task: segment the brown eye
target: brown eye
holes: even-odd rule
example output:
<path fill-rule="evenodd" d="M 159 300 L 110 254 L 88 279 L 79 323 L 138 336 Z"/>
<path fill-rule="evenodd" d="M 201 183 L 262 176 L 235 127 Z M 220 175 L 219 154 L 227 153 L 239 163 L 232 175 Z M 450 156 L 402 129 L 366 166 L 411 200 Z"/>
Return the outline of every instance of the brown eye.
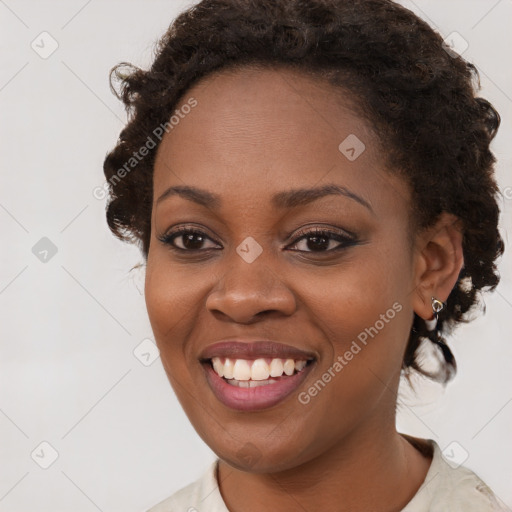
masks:
<path fill-rule="evenodd" d="M 199 230 L 187 228 L 181 228 L 158 238 L 162 241 L 162 242 L 169 245 L 178 250 L 189 252 L 212 249 L 218 244 L 214 243 L 214 247 L 204 247 L 204 244 L 208 241 L 213 242 L 213 240 L 203 232 Z"/>
<path fill-rule="evenodd" d="M 356 244 L 357 240 L 353 237 L 347 235 L 343 233 L 322 229 L 315 229 L 307 231 L 299 232 L 300 237 L 296 239 L 292 246 L 294 247 L 303 242 L 302 249 L 293 249 L 301 252 L 327 252 L 339 250 Z"/>

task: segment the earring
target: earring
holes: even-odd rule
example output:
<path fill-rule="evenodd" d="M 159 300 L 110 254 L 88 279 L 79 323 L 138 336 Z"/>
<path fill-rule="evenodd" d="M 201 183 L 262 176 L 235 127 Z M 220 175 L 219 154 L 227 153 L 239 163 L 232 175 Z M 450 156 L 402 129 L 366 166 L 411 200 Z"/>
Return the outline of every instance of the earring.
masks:
<path fill-rule="evenodd" d="M 447 364 L 445 368 L 441 370 L 438 376 L 442 382 L 446 382 L 452 378 L 456 371 L 456 363 L 453 354 L 448 346 L 445 342 L 440 332 L 437 328 L 439 312 L 442 311 L 445 306 L 443 302 L 433 297 L 431 297 L 432 308 L 434 316 L 431 320 L 426 320 L 424 321 L 428 331 L 427 338 L 433 343 L 438 346 L 442 353 Z"/>
<path fill-rule="evenodd" d="M 429 320 L 425 320 L 425 323 L 429 331 L 434 331 L 437 325 L 438 319 L 438 314 L 444 307 L 444 303 L 434 297 L 431 297 L 432 307 L 432 308 L 434 315 L 433 319 Z"/>

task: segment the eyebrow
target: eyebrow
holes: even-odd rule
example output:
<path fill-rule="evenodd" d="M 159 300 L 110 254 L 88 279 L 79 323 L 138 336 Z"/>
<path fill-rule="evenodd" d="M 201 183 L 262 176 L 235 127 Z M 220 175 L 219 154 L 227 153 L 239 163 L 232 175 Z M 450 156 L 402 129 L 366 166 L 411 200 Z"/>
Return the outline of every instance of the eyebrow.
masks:
<path fill-rule="evenodd" d="M 311 188 L 303 188 L 287 190 L 274 194 L 271 199 L 273 206 L 280 209 L 293 208 L 298 206 L 302 206 L 329 195 L 339 195 L 350 198 L 365 207 L 374 214 L 372 207 L 366 200 L 344 187 L 331 183 L 319 187 Z M 220 196 L 206 190 L 190 186 L 171 186 L 157 199 L 156 204 L 166 199 L 176 195 L 211 209 L 219 209 L 222 203 Z"/>

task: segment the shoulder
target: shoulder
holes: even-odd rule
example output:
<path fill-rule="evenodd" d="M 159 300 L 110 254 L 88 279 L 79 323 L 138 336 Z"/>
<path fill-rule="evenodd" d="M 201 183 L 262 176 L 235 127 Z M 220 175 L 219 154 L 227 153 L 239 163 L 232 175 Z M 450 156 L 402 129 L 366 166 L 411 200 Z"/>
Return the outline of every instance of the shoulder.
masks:
<path fill-rule="evenodd" d="M 222 499 L 217 482 L 217 469 L 218 459 L 216 459 L 201 476 L 198 480 L 184 487 L 176 492 L 168 498 L 162 501 L 146 512 L 198 512 L 201 510 L 207 510 L 210 512 L 229 512 Z"/>
<path fill-rule="evenodd" d="M 435 441 L 427 440 L 432 449 L 432 462 L 424 482 L 408 505 L 401 512 L 458 512 L 462 510 L 466 512 L 507 512 L 509 509 L 499 503 L 498 499 L 489 487 L 471 470 L 462 466 L 453 464 L 446 459 Z"/>

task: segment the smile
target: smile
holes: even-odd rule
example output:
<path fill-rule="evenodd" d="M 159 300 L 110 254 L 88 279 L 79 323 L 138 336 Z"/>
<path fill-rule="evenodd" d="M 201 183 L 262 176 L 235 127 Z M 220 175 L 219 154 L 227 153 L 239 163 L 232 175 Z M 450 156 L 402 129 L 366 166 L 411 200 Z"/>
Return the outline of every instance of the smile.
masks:
<path fill-rule="evenodd" d="M 244 411 L 254 411 L 269 408 L 279 403 L 295 391 L 302 383 L 314 365 L 314 359 L 284 359 L 278 358 L 238 359 L 215 357 L 203 364 L 209 386 L 218 400 L 226 406 L 233 409 Z"/>

